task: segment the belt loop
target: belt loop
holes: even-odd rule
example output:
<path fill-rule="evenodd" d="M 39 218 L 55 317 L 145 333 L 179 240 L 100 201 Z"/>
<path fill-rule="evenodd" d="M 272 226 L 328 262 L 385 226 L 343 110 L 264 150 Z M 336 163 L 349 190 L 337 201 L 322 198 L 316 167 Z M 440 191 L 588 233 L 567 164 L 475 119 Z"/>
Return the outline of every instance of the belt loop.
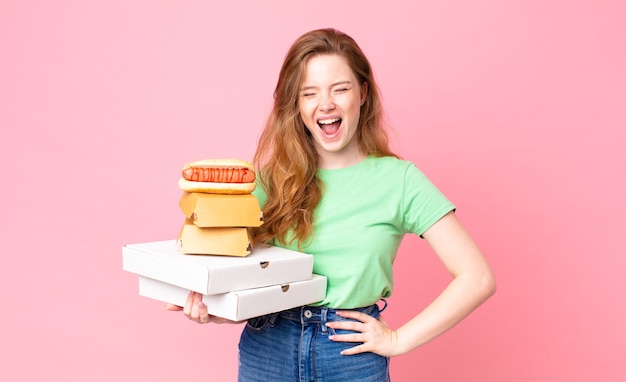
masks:
<path fill-rule="evenodd" d="M 300 315 L 301 325 L 304 325 L 305 323 L 304 315 L 304 311 L 305 307 L 303 306 L 301 307 L 300 308 Z"/>
<path fill-rule="evenodd" d="M 322 334 L 327 334 L 327 327 L 326 327 L 328 308 L 326 307 L 322 307 L 320 311 L 321 315 L 321 322 Z"/>
<path fill-rule="evenodd" d="M 270 315 L 269 322 L 272 327 L 273 327 L 279 315 L 279 313 L 273 313 Z"/>
<path fill-rule="evenodd" d="M 379 313 L 381 313 L 387 308 L 388 304 L 386 300 L 387 299 L 382 298 L 380 299 L 384 304 L 382 308 L 379 308 Z"/>

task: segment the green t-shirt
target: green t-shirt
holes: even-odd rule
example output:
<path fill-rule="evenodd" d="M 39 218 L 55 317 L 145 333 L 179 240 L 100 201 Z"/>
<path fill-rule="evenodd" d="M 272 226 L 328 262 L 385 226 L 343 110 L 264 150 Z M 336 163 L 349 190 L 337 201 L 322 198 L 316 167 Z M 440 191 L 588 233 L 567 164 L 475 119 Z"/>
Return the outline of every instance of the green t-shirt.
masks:
<path fill-rule="evenodd" d="M 314 255 L 313 273 L 328 276 L 327 298 L 314 305 L 348 309 L 370 305 L 377 302 L 381 297 L 389 297 L 393 289 L 392 267 L 398 248 L 405 233 L 421 234 L 447 213 L 455 209 L 454 205 L 440 192 L 413 163 L 391 157 L 369 157 L 354 166 L 338 169 L 319 169 L 318 174 L 324 185 L 323 196 L 314 213 L 313 238 L 302 247 L 302 251 Z M 265 192 L 258 186 L 254 192 L 262 207 L 266 200 Z M 298 250 L 296 242 L 286 248 Z"/>

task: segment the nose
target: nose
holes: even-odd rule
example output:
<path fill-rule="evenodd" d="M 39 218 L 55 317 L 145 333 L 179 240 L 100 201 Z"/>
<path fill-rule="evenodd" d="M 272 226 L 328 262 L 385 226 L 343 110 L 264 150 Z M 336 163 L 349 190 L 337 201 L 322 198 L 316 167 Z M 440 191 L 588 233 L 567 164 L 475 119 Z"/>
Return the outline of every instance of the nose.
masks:
<path fill-rule="evenodd" d="M 334 109 L 335 108 L 335 104 L 331 94 L 322 94 L 320 100 L 320 102 L 319 107 L 321 111 L 329 111 Z"/>

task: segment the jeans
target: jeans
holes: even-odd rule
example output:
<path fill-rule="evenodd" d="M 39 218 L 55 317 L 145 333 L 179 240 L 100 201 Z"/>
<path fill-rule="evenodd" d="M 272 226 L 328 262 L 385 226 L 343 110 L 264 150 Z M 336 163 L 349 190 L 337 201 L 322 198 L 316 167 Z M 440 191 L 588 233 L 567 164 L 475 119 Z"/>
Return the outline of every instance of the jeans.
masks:
<path fill-rule="evenodd" d="M 241 335 L 239 346 L 239 382 L 329 382 L 342 381 L 384 382 L 389 381 L 389 358 L 378 355 L 370 352 L 347 356 L 341 355 L 340 351 L 357 345 L 357 343 L 335 342 L 328 339 L 328 335 L 349 333 L 350 331 L 332 329 L 325 326 L 326 322 L 344 320 L 348 319 L 338 316 L 333 309 L 322 307 L 313 307 L 305 306 L 254 318 L 248 321 Z M 377 304 L 356 309 L 378 319 L 380 311 Z"/>

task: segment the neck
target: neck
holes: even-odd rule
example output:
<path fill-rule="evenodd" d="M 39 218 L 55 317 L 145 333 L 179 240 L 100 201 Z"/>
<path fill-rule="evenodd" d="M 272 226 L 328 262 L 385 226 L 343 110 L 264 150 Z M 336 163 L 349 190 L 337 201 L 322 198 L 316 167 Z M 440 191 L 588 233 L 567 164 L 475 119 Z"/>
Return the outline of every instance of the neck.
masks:
<path fill-rule="evenodd" d="M 318 167 L 324 169 L 336 169 L 348 167 L 357 164 L 367 157 L 359 151 L 351 155 L 346 155 L 346 153 L 327 153 L 320 154 L 319 160 Z"/>

